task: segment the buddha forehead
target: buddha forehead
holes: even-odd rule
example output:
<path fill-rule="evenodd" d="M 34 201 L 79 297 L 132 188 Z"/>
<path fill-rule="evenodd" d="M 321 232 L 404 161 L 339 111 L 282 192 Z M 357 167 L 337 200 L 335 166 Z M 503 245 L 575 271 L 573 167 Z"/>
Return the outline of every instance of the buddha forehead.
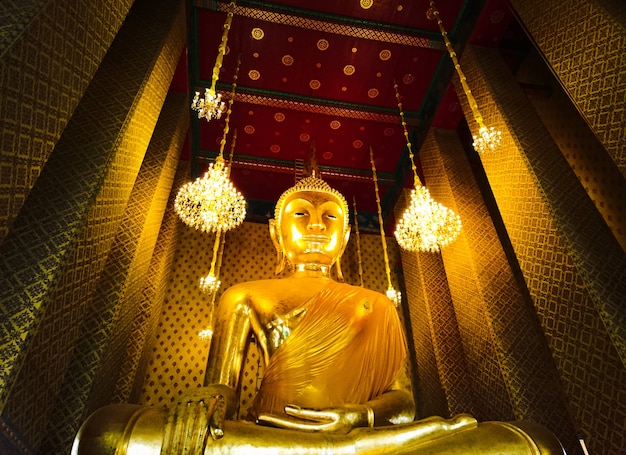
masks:
<path fill-rule="evenodd" d="M 292 202 L 305 201 L 316 207 L 318 207 L 329 202 L 337 206 L 338 210 L 345 216 L 343 212 L 343 201 L 336 196 L 328 193 L 306 190 L 301 191 L 296 191 L 285 198 L 282 209 L 285 210 Z"/>

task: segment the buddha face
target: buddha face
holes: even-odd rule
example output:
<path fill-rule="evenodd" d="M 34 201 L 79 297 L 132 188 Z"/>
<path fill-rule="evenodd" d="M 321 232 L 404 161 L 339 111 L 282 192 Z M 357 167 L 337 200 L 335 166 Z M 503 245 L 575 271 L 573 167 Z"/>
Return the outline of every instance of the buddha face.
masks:
<path fill-rule="evenodd" d="M 277 229 L 281 238 L 280 242 L 284 253 L 291 264 L 316 264 L 330 266 L 340 257 L 347 242 L 347 236 L 344 230 L 345 213 L 339 201 L 331 195 L 320 192 L 310 191 L 302 191 L 291 194 L 285 201 L 280 218 L 280 224 Z"/>

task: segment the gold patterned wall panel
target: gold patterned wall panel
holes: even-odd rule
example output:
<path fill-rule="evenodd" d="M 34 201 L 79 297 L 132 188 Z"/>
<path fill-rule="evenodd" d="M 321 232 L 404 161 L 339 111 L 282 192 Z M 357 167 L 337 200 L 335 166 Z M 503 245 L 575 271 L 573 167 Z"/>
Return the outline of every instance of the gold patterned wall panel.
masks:
<path fill-rule="evenodd" d="M 128 375 L 131 382 L 134 371 L 120 371 L 122 363 L 129 359 L 122 354 L 131 335 L 131 328 L 138 305 L 167 200 L 172 184 L 172 180 L 187 127 L 186 97 L 181 94 L 170 94 L 165 103 L 144 159 L 136 179 L 115 239 L 95 291 L 93 305 L 101 309 L 111 309 L 112 316 L 105 315 L 100 311 L 98 323 L 102 327 L 111 326 L 105 351 L 100 354 L 101 371 L 93 381 L 89 407 L 93 409 L 110 402 L 118 371 L 120 376 Z M 102 347 L 98 345 L 78 358 L 98 352 Z"/>
<path fill-rule="evenodd" d="M 622 174 L 626 176 L 626 107 L 624 101 L 626 97 L 626 30 L 623 18 L 611 16 L 611 12 L 623 11 L 623 3 L 607 8 L 601 2 L 590 0 L 551 0 L 547 2 L 535 0 L 511 0 L 513 7 L 564 87 L 608 152 Z"/>
<path fill-rule="evenodd" d="M 70 121 L 24 205 L 11 229 L 1 246 L 0 300 L 8 318 L 2 321 L 3 332 L 0 377 L 0 407 L 4 407 L 11 387 L 17 375 L 16 368 L 22 361 L 19 356 L 25 354 L 24 341 L 33 339 L 25 336 L 34 329 L 41 318 L 44 301 L 55 284 L 54 280 L 67 257 L 72 254 L 75 239 L 82 226 L 104 176 L 111 149 L 107 148 L 117 140 L 114 129 L 94 122 L 91 129 L 86 130 L 80 120 Z M 105 103 L 100 102 L 76 110 L 81 112 L 73 118 L 96 111 L 103 115 L 114 112 L 118 105 L 110 102 Z M 88 256 L 96 251 L 81 251 Z M 28 73 L 28 67 L 23 65 L 22 70 Z M 101 213 L 106 220 L 108 213 Z"/>
<path fill-rule="evenodd" d="M 470 47 L 465 51 L 461 62 L 471 88 L 487 124 L 503 130 L 503 143 L 497 153 L 482 155 L 481 161 L 557 367 L 572 414 L 592 453 L 620 453 L 626 449 L 623 423 L 626 416 L 626 405 L 622 399 L 625 391 L 626 373 L 612 332 L 620 322 L 619 317 L 611 321 L 612 313 L 603 310 L 623 298 L 624 292 L 618 297 L 625 280 L 610 277 L 623 272 L 626 266 L 620 263 L 623 251 L 598 213 L 563 156 L 501 59 L 491 50 Z M 607 273 L 607 279 L 593 279 L 593 267 L 590 271 L 589 262 L 597 264 L 596 277 Z M 464 111 L 469 112 L 466 100 L 461 96 Z M 585 244 L 596 247 L 583 248 Z"/>
<path fill-rule="evenodd" d="M 144 1 L 136 4 L 116 39 L 114 46 L 120 41 L 121 47 L 114 49 L 122 56 L 131 55 L 137 66 L 134 72 L 125 67 L 130 76 L 126 86 L 121 86 L 112 79 L 114 86 L 135 95 L 129 110 L 115 159 L 110 165 L 110 188 L 125 194 L 123 203 L 114 205 L 109 209 L 121 224 L 111 233 L 115 239 L 94 293 L 89 297 L 87 310 L 82 325 L 82 335 L 77 341 L 62 390 L 58 395 L 45 443 L 49 447 L 69 447 L 80 425 L 89 413 L 101 406 L 111 402 L 122 356 L 117 354 L 124 351 L 132 322 L 137 301 L 145 278 L 144 274 L 151 257 L 152 247 L 160 223 L 157 209 L 146 217 L 144 210 L 150 205 L 129 199 L 164 101 L 185 41 L 185 21 L 184 10 L 178 0 L 166 0 L 155 9 L 154 2 Z M 136 239 L 135 225 L 144 216 L 145 224 L 144 238 Z M 148 194 L 139 188 L 137 192 L 139 199 Z M 132 203 L 140 205 L 143 211 L 133 210 Z M 129 210 L 129 215 L 125 218 L 124 210 Z M 142 251 L 133 251 L 138 245 Z M 102 195 L 106 197 L 106 185 Z M 137 262 L 133 263 L 131 253 Z"/>
<path fill-rule="evenodd" d="M 189 122 L 188 103 L 186 95 L 170 92 L 166 99 L 138 177 L 142 182 L 137 182 L 131 196 L 131 204 L 126 211 L 129 218 L 141 213 L 142 206 L 148 203 L 143 238 L 139 239 L 145 246 L 138 246 L 136 255 L 145 254 L 150 264 L 139 273 L 136 295 L 124 296 L 125 306 L 132 305 L 135 315 L 126 342 L 125 356 L 122 361 L 115 387 L 114 402 L 128 402 L 146 337 L 152 319 L 155 306 L 161 301 L 157 298 L 145 299 L 147 284 L 159 285 L 159 281 L 156 277 L 150 278 L 154 267 L 160 270 L 161 255 L 156 252 L 157 235 L 160 235 L 160 229 L 163 224 L 165 231 L 172 223 L 164 223 L 164 217 L 170 195 L 174 193 L 172 189 L 175 174 L 180 162 L 180 152 L 188 130 Z M 137 220 L 126 229 L 128 238 L 132 238 L 135 232 L 134 225 L 141 220 Z M 162 240 L 165 244 L 160 248 L 167 249 L 173 243 L 166 235 Z M 130 275 L 126 281 L 132 282 Z"/>
<path fill-rule="evenodd" d="M 34 366 L 44 375 L 36 387 L 30 388 L 31 378 L 24 374 L 19 376 L 7 411 L 18 427 L 20 422 L 30 438 L 39 440 L 49 450 L 67 451 L 75 433 L 84 416 L 89 383 L 97 371 L 99 358 L 90 351 L 79 359 L 75 356 L 90 343 L 104 345 L 106 341 L 97 325 L 99 315 L 89 311 L 91 298 L 122 216 L 160 109 L 159 101 L 164 99 L 184 41 L 184 18 L 179 14 L 178 43 L 164 44 L 166 33 L 174 21 L 173 9 L 162 11 L 161 29 L 153 25 L 159 21 L 152 20 L 152 36 L 135 25 L 130 25 L 135 38 L 121 31 L 119 35 L 124 42 L 112 45 L 112 53 L 132 52 L 134 67 L 124 61 L 124 71 L 118 70 L 118 57 L 106 57 L 20 213 L 18 220 L 2 245 L 7 261 L 2 265 L 12 273 L 3 274 L 3 303 L 11 315 L 9 330 L 34 331 L 42 307 L 46 309 L 45 318 L 33 342 L 36 347 L 28 351 L 27 365 Z M 7 346 L 15 353 L 2 359 L 10 365 L 4 372 L 10 372 L 26 355 L 26 345 L 16 345 L 17 337 Z M 28 394 L 32 408 L 21 406 L 21 390 Z M 160 60 L 153 56 L 160 51 L 164 53 Z M 96 107 L 101 116 L 92 116 Z M 39 293 L 27 292 L 36 288 Z"/>
<path fill-rule="evenodd" d="M 135 322 L 136 326 L 142 323 L 143 341 L 136 344 L 143 347 L 133 381 L 133 387 L 128 402 L 133 403 L 139 403 L 141 392 L 151 357 L 163 305 L 173 269 L 174 257 L 176 250 L 176 242 L 180 229 L 184 228 L 174 209 L 174 199 L 177 191 L 171 191 L 163 222 L 156 245 L 139 309 L 139 315 Z M 177 189 L 190 179 L 190 168 L 188 162 L 180 161 L 174 180 L 172 188 Z M 117 393 L 113 399 L 117 402 L 121 401 L 121 393 Z"/>
<path fill-rule="evenodd" d="M 515 75 L 524 88 L 529 100 L 556 143 L 589 196 L 625 252 L 626 250 L 626 188 L 626 180 L 602 145 L 581 117 L 550 71 L 546 67 L 537 52 L 532 52 Z"/>
<path fill-rule="evenodd" d="M 435 415 L 446 417 L 462 412 L 474 413 L 474 398 L 462 345 L 443 264 L 440 255 L 416 253 L 401 251 L 406 290 L 406 303 L 408 307 L 408 322 L 413 339 L 417 377 L 415 381 L 417 409 L 419 418 Z M 400 217 L 406 206 L 408 192 L 404 192 L 396 205 L 395 214 Z"/>
<path fill-rule="evenodd" d="M 171 405 L 186 389 L 202 386 L 206 367 L 209 345 L 198 337 L 198 333 L 208 327 L 210 319 L 211 298 L 201 293 L 199 287 L 199 280 L 209 272 L 215 236 L 191 229 L 179 221 L 179 227 L 173 266 L 153 344 L 149 348 L 152 354 L 148 364 L 139 403 L 149 405 Z M 254 279 L 267 279 L 272 277 L 275 253 L 266 226 L 252 223 L 245 223 L 238 228 L 226 234 L 220 278 L 223 290 L 238 282 Z"/>
<path fill-rule="evenodd" d="M 27 2 L 7 0 L 0 5 L 2 28 L 0 35 L 0 153 L 0 243 L 7 234 L 11 223 L 17 214 L 100 63 L 133 2 L 129 0 L 104 1 L 60 0 L 41 2 Z"/>
<path fill-rule="evenodd" d="M 497 348 L 488 316 L 485 311 L 482 293 L 477 278 L 476 266 L 471 260 L 471 253 L 466 236 L 464 227 L 460 237 L 442 250 L 442 256 L 459 333 L 465 354 L 467 373 L 470 377 L 469 384 L 475 393 L 474 408 L 475 416 L 480 420 L 512 420 L 514 415 L 500 367 Z M 420 153 L 420 160 L 424 174 L 425 182 L 433 197 L 439 202 L 459 214 L 455 197 L 452 193 L 450 178 L 442 161 L 438 148 L 431 135 L 422 146 Z M 466 203 L 475 205 L 477 202 L 471 194 L 465 192 L 459 195 Z M 435 339 L 444 334 L 434 333 Z M 489 256 L 489 249 L 482 253 Z M 471 182 L 464 182 L 467 186 Z"/>
<path fill-rule="evenodd" d="M 556 433 L 567 446 L 577 445 L 577 431 L 571 420 L 561 384 L 542 330 L 535 317 L 532 302 L 528 298 L 524 283 L 517 282 L 491 217 L 471 170 L 479 165 L 471 165 L 456 133 L 452 131 L 432 130 L 421 149 L 420 158 L 432 196 L 460 215 L 463 221 L 463 230 L 457 240 L 443 249 L 442 254 L 458 318 L 472 306 L 477 307 L 469 310 L 471 323 L 483 325 L 484 329 L 468 328 L 476 331 L 479 337 L 488 337 L 493 347 L 485 349 L 480 341 L 477 345 L 464 343 L 465 351 L 484 350 L 479 356 L 482 370 L 479 382 L 489 389 L 483 393 L 477 385 L 480 394 L 486 393 L 491 406 L 497 406 L 510 413 L 517 419 L 533 421 L 544 425 Z M 488 417 L 507 421 L 507 414 L 496 414 Z M 492 361 L 485 361 L 482 356 L 493 355 Z"/>
<path fill-rule="evenodd" d="M 176 252 L 170 280 L 153 344 L 147 348 L 151 353 L 139 400 L 141 404 L 162 406 L 169 405 L 188 388 L 199 387 L 203 384 L 209 345 L 199 339 L 198 333 L 209 326 L 211 298 L 201 293 L 198 286 L 200 277 L 205 276 L 210 268 L 214 239 L 213 235 L 201 233 L 181 225 L 176 246 Z M 269 235 L 268 224 L 246 223 L 227 234 L 220 273 L 221 289 L 226 289 L 236 283 L 252 280 L 274 278 L 276 253 Z M 364 286 L 383 292 L 387 289 L 387 284 L 380 235 L 361 235 L 361 247 L 364 260 Z M 243 416 L 260 382 L 264 366 L 253 342 L 242 373 L 242 389 L 239 416 Z M 347 282 L 358 283 L 358 263 L 356 259 L 356 246 L 353 238 L 347 248 L 341 265 Z M 390 262 L 396 264 L 399 256 L 397 247 L 390 245 Z M 397 286 L 397 279 L 394 274 L 393 283 Z"/>

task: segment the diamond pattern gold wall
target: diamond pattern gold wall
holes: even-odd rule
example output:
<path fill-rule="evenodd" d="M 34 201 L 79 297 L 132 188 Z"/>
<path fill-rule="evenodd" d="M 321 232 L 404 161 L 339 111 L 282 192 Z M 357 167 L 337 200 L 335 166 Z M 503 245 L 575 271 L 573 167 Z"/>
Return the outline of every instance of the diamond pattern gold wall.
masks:
<path fill-rule="evenodd" d="M 436 415 L 448 417 L 462 412 L 475 413 L 474 395 L 456 319 L 441 255 L 435 254 L 413 253 L 401 251 L 407 297 L 408 319 L 413 337 L 417 375 L 416 381 L 418 418 Z M 405 193 L 396 206 L 396 216 L 401 216 L 407 204 Z"/>
<path fill-rule="evenodd" d="M 470 86 L 487 124 L 503 129 L 503 144 L 498 153 L 483 155 L 481 160 L 554 359 L 574 418 L 592 453 L 618 453 L 626 448 L 622 424 L 626 415 L 626 407 L 622 402 L 626 373 L 621 359 L 620 330 L 619 299 L 623 300 L 625 280 L 618 277 L 626 268 L 623 251 L 598 213 L 567 162 L 502 60 L 496 53 L 480 48 L 467 48 L 463 55 L 462 64 Z M 469 111 L 465 99 L 461 93 L 464 111 Z"/>
<path fill-rule="evenodd" d="M 10 225 L 35 182 L 67 123 L 116 34 L 133 2 L 129 0 L 103 1 L 49 1 L 44 3 L 7 0 L 0 5 L 0 14 L 3 23 L 0 38 L 0 146 L 0 241 L 7 235 Z"/>
<path fill-rule="evenodd" d="M 135 375 L 131 394 L 127 401 L 134 403 L 138 403 L 149 362 L 152 356 L 152 351 L 157 333 L 157 328 L 160 318 L 173 267 L 176 244 L 179 230 L 183 227 L 174 209 L 174 199 L 177 191 L 172 191 L 169 198 L 168 204 L 155 249 L 152 262 L 148 272 L 148 278 L 139 309 L 139 316 L 136 321 L 136 325 L 139 325 L 141 318 L 145 320 L 141 334 L 144 338 L 143 347 Z M 190 171 L 188 162 L 180 161 L 173 184 L 173 189 L 179 188 L 189 179 Z M 120 392 L 116 392 L 115 401 L 121 401 Z M 132 335 L 135 337 L 135 330 Z"/>
<path fill-rule="evenodd" d="M 162 110 L 131 197 L 125 217 L 129 222 L 122 222 L 122 232 L 118 233 L 116 242 L 122 248 L 132 250 L 119 256 L 127 258 L 132 257 L 133 238 L 137 244 L 134 262 L 139 263 L 140 256 L 145 257 L 145 266 L 133 265 L 128 274 L 125 295 L 121 299 L 125 301 L 126 311 L 135 315 L 132 319 L 128 316 L 128 336 L 119 337 L 121 342 L 126 342 L 125 355 L 122 359 L 118 352 L 120 366 L 115 389 L 115 402 L 127 402 L 129 398 L 138 365 L 144 346 L 144 341 L 154 312 L 153 308 L 161 301 L 160 299 L 148 300 L 144 298 L 146 277 L 151 269 L 149 263 L 156 262 L 153 257 L 160 228 L 163 221 L 175 174 L 180 162 L 180 152 L 189 126 L 189 116 L 187 110 L 188 101 L 186 95 L 170 92 Z M 122 275 L 121 270 L 117 270 L 118 261 L 114 261 L 115 272 L 106 272 L 113 276 Z M 173 242 L 162 238 L 164 248 Z M 107 400 L 110 393 L 100 399 Z"/>
<path fill-rule="evenodd" d="M 178 1 L 172 0 L 155 9 L 153 3 L 136 4 L 134 10 L 140 22 L 132 14 L 122 28 L 68 124 L 3 244 L 2 303 L 11 319 L 3 322 L 3 331 L 11 336 L 3 339 L 4 379 L 17 384 L 11 396 L 3 386 L 7 404 L 5 412 L 31 445 L 45 447 L 49 453 L 67 453 L 73 438 L 91 403 L 98 399 L 98 390 L 93 389 L 95 379 L 112 372 L 98 369 L 117 366 L 101 364 L 111 340 L 107 333 L 119 312 L 119 299 L 112 302 L 94 293 L 107 277 L 102 271 L 113 245 L 141 164 L 185 40 L 183 9 Z M 126 250 L 120 250 L 118 257 L 136 251 L 137 245 L 129 242 Z M 154 238 L 161 220 L 152 220 L 150 229 Z M 145 265 L 150 258 L 150 247 L 140 251 Z M 109 279 L 125 281 L 125 274 L 116 274 Z M 16 379 L 18 368 L 24 361 L 27 365 Z M 110 294 L 122 299 L 129 295 L 118 292 Z M 146 216 L 147 205 L 135 217 Z M 135 274 L 134 288 L 142 278 Z"/>
<path fill-rule="evenodd" d="M 626 201 L 623 196 L 626 192 L 626 177 L 621 173 L 613 160 L 581 117 L 550 71 L 546 67 L 538 54 L 534 51 L 516 73 L 516 79 L 527 88 L 525 92 L 534 108 L 578 178 L 600 214 L 621 246 L 626 252 Z"/>
<path fill-rule="evenodd" d="M 591 0 L 561 0 L 540 1 L 512 0 L 511 3 L 564 87 L 608 152 L 622 174 L 626 176 L 626 109 L 624 102 L 626 95 L 626 26 L 623 18 L 623 3 L 618 0 L 599 2 Z M 621 10 L 622 14 L 614 14 Z"/>
<path fill-rule="evenodd" d="M 471 165 L 456 134 L 452 131 L 432 130 L 421 149 L 420 156 L 426 180 L 434 197 L 459 214 L 463 221 L 463 229 L 459 238 L 441 251 L 467 356 L 479 365 L 478 380 L 474 387 L 482 397 L 487 394 L 488 407 L 479 400 L 480 409 L 490 410 L 488 416 L 502 420 L 517 419 L 538 422 L 558 433 L 562 441 L 570 446 L 577 444 L 577 432 L 571 421 L 559 378 L 541 328 L 533 314 L 532 302 L 525 298 L 527 294 L 524 284 L 517 282 L 486 205 L 482 199 L 477 183 L 472 177 Z M 473 331 L 473 337 L 466 335 L 467 331 Z M 483 336 L 491 342 L 480 341 Z M 470 325 L 463 326 L 467 319 Z"/>

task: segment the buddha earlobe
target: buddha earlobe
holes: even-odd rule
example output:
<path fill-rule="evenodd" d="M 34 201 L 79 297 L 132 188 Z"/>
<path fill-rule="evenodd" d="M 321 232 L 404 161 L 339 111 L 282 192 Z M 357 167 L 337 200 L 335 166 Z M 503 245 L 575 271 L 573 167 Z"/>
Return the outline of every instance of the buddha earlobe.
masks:
<path fill-rule="evenodd" d="M 275 219 L 269 219 L 269 226 L 270 236 L 277 252 L 277 257 L 275 271 L 275 275 L 280 275 L 283 271 L 285 267 L 285 258 L 282 246 L 281 244 L 279 230 Z"/>
<path fill-rule="evenodd" d="M 344 235 L 342 247 L 339 253 L 335 262 L 336 272 L 337 277 L 338 281 L 344 281 L 344 277 L 341 268 L 341 258 L 344 253 L 348 243 L 350 235 L 350 227 L 349 225 Z"/>
<path fill-rule="evenodd" d="M 335 266 L 337 279 L 338 281 L 342 282 L 345 280 L 341 269 L 341 263 L 340 265 L 341 259 L 340 255 L 335 262 Z"/>

